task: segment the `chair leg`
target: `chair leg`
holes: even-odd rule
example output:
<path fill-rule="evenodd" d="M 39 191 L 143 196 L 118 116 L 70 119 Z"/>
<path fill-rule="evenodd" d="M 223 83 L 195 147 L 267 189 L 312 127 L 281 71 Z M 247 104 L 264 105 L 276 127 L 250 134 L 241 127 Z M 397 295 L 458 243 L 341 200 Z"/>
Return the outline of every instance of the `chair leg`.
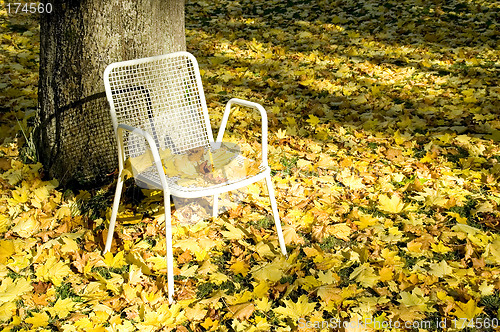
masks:
<path fill-rule="evenodd" d="M 272 210 L 275 223 L 279 240 L 280 245 L 283 256 L 287 256 L 287 253 L 284 238 L 282 231 L 281 224 L 279 216 L 273 187 L 272 182 L 270 175 L 269 174 L 266 178 L 266 183 L 270 200 Z"/>
<path fill-rule="evenodd" d="M 173 259 L 172 236 L 171 214 L 170 203 L 170 195 L 164 193 L 165 217 L 166 236 L 167 264 L 168 300 L 171 305 L 173 303 L 174 287 Z"/>
<path fill-rule="evenodd" d="M 218 213 L 218 196 L 220 195 L 216 194 L 213 197 L 213 213 L 212 215 L 214 218 L 217 217 Z"/>
<path fill-rule="evenodd" d="M 115 194 L 112 209 L 106 242 L 105 247 L 103 254 L 104 254 L 110 251 L 112 243 L 115 226 L 118 212 L 123 185 L 124 182 L 121 176 L 119 176 L 117 182 Z"/>

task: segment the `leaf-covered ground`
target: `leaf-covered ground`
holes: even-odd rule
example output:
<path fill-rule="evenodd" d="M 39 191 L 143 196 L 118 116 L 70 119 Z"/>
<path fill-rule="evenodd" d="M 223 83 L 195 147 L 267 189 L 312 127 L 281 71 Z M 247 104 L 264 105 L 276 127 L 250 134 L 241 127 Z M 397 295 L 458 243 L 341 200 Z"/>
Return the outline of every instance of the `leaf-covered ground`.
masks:
<path fill-rule="evenodd" d="M 432 1 L 311 1 L 213 0 L 186 3 L 187 48 L 199 59 L 214 130 L 218 128 L 225 102 L 233 96 L 263 103 L 269 114 L 269 156 L 289 257 L 281 257 L 264 184 L 250 186 L 248 201 L 215 219 L 190 226 L 174 225 L 176 304 L 167 304 L 164 230 L 160 192 L 127 190 L 127 204 L 120 217 L 112 254 L 101 255 L 112 193 L 106 188 L 89 193 L 57 190 L 57 182 L 42 180 L 43 166 L 32 162 L 35 158 L 28 135 L 28 119 L 36 105 L 38 53 L 38 26 L 27 16 L 0 13 L 0 83 L 1 93 L 0 146 L 0 321 L 5 331 L 257 331 L 330 330 L 336 321 L 351 323 L 340 330 L 447 330 L 492 331 L 500 318 L 500 197 L 499 6 L 493 1 L 468 0 Z M 230 136 L 250 155 L 258 150 L 259 117 L 240 108 L 233 117 Z"/>

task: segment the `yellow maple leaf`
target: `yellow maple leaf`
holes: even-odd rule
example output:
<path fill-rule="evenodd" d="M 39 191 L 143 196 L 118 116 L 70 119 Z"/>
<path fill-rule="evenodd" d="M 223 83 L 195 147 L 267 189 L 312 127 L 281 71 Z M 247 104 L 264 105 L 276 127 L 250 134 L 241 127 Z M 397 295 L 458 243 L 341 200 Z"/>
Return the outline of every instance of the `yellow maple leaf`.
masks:
<path fill-rule="evenodd" d="M 426 155 L 420 159 L 420 162 L 423 163 L 431 163 L 433 162 L 435 157 L 436 157 L 436 154 L 431 152 L 432 151 L 427 151 Z"/>
<path fill-rule="evenodd" d="M 27 216 L 22 218 L 17 222 L 17 224 L 12 229 L 13 232 L 18 234 L 20 237 L 24 238 L 28 238 L 32 236 L 39 228 L 40 224 L 39 223 L 35 218 L 34 216 Z"/>
<path fill-rule="evenodd" d="M 31 283 L 30 279 L 18 278 L 14 281 L 9 277 L 2 280 L 0 287 L 0 303 L 10 302 L 15 300 L 19 297 L 28 292 L 32 289 Z"/>
<path fill-rule="evenodd" d="M 74 323 L 74 326 L 82 330 L 87 331 L 88 331 L 94 327 L 94 325 L 88 317 L 83 317 L 79 319 Z"/>
<path fill-rule="evenodd" d="M 13 302 L 8 302 L 1 305 L 0 306 L 0 322 L 9 320 L 14 314 L 17 308 L 16 304 Z"/>
<path fill-rule="evenodd" d="M 354 224 L 356 224 L 360 230 L 362 230 L 368 227 L 375 225 L 378 221 L 379 220 L 371 215 L 367 215 L 361 214 L 358 219 L 360 220 L 354 220 Z"/>
<path fill-rule="evenodd" d="M 147 169 L 153 165 L 154 161 L 153 154 L 152 156 L 151 150 L 147 150 L 147 152 L 135 157 L 131 157 L 127 158 L 124 164 L 124 170 L 131 175 L 137 175 L 143 172 Z"/>
<path fill-rule="evenodd" d="M 342 293 L 342 289 L 338 288 L 333 285 L 325 285 L 318 288 L 317 294 L 323 301 L 327 303 L 331 301 L 335 302 L 335 303 L 339 304 L 343 301 L 344 297 Z"/>
<path fill-rule="evenodd" d="M 216 150 L 212 153 L 210 153 L 210 158 L 211 156 L 213 166 L 218 169 L 223 167 L 229 164 L 229 162 L 235 158 L 238 154 L 238 150 L 236 149 L 235 148 L 235 152 L 229 151 L 225 149 L 219 149 L 217 150 Z"/>
<path fill-rule="evenodd" d="M 297 135 L 298 130 L 297 126 L 287 126 L 286 129 L 286 134 L 290 136 L 294 136 Z"/>
<path fill-rule="evenodd" d="M 218 270 L 218 269 L 217 265 L 211 263 L 210 260 L 206 260 L 201 266 L 198 271 L 200 273 L 204 275 L 209 274 L 207 273 L 212 273 Z"/>
<path fill-rule="evenodd" d="M 161 271 L 166 269 L 167 267 L 167 261 L 165 257 L 163 256 L 151 256 L 153 257 L 149 257 L 146 261 L 153 264 L 152 269 L 157 271 Z"/>
<path fill-rule="evenodd" d="M 497 235 L 496 237 L 488 247 L 489 251 L 489 255 L 487 257 L 488 261 L 491 261 L 497 264 L 500 264 L 500 236 Z"/>
<path fill-rule="evenodd" d="M 464 102 L 469 103 L 474 103 L 478 102 L 477 98 L 475 96 L 471 95 L 471 96 L 464 97 L 463 100 Z"/>
<path fill-rule="evenodd" d="M 336 224 L 332 225 L 329 229 L 331 234 L 336 237 L 345 241 L 349 241 L 349 237 L 352 231 L 351 227 L 349 226 L 345 223 L 339 223 L 341 224 Z"/>
<path fill-rule="evenodd" d="M 111 268 L 115 268 L 119 269 L 126 265 L 127 263 L 124 257 L 124 251 L 120 251 L 115 255 L 108 251 L 104 256 L 103 260 L 106 265 Z"/>
<path fill-rule="evenodd" d="M 232 240 L 238 240 L 244 237 L 245 237 L 245 233 L 241 228 L 233 226 L 233 225 L 229 223 L 225 223 L 224 226 L 229 230 L 227 231 L 221 231 L 221 233 L 224 237 L 229 239 Z"/>
<path fill-rule="evenodd" d="M 393 272 L 391 268 L 387 267 L 382 267 L 379 271 L 379 275 L 381 283 L 382 282 L 389 281 L 393 279 Z"/>
<path fill-rule="evenodd" d="M 213 328 L 219 327 L 219 320 L 217 320 L 213 321 L 211 317 L 207 317 L 203 323 L 201 324 L 199 324 L 207 330 L 210 331 L 212 331 Z"/>
<path fill-rule="evenodd" d="M 283 270 L 287 263 L 283 261 L 278 258 L 271 263 L 265 264 L 256 268 L 252 269 L 252 274 L 256 280 L 268 280 L 272 282 L 276 282 L 281 279 L 284 273 Z"/>
<path fill-rule="evenodd" d="M 431 244 L 432 251 L 436 252 L 437 253 L 443 254 L 451 251 L 452 250 L 451 248 L 444 245 L 442 241 L 439 241 L 438 244 Z"/>
<path fill-rule="evenodd" d="M 318 168 L 327 169 L 334 169 L 337 163 L 337 161 L 333 158 L 328 155 L 322 154 L 321 153 L 319 160 L 316 164 L 316 165 Z M 332 180 L 334 179 L 330 180 L 328 181 L 334 181 Z"/>
<path fill-rule="evenodd" d="M 425 193 L 422 193 L 421 196 L 425 197 L 425 205 L 429 206 L 433 206 L 446 207 L 447 202 L 448 204 L 448 200 L 439 190 L 435 191 L 431 190 L 427 189 L 424 189 Z"/>
<path fill-rule="evenodd" d="M 185 313 L 187 318 L 191 321 L 198 321 L 203 319 L 206 315 L 208 311 L 209 310 L 203 309 L 203 306 L 199 303 L 198 303 L 193 307 L 191 308 L 189 307 L 185 309 Z"/>
<path fill-rule="evenodd" d="M 99 274 L 96 274 L 96 279 L 97 279 L 103 283 L 108 290 L 112 291 L 116 295 L 120 294 L 121 290 L 121 286 L 123 285 L 124 281 L 123 277 L 121 275 L 111 272 L 110 273 L 111 278 L 107 279 L 103 277 Z M 148 294 L 149 296 L 154 297 L 156 293 L 152 292 Z M 151 301 L 148 302 L 152 302 L 152 299 Z"/>
<path fill-rule="evenodd" d="M 256 298 L 261 298 L 266 297 L 269 289 L 270 288 L 268 283 L 264 280 L 259 281 L 261 282 L 256 282 L 252 283 L 254 286 L 253 293 L 252 295 Z"/>
<path fill-rule="evenodd" d="M 297 234 L 295 227 L 287 225 L 284 225 L 282 230 L 285 242 L 285 243 L 290 244 L 303 244 L 304 240 L 301 236 Z"/>
<path fill-rule="evenodd" d="M 10 240 L 0 240 L 0 264 L 5 264 L 10 257 L 15 253 L 15 249 L 14 242 Z"/>
<path fill-rule="evenodd" d="M 305 79 L 300 81 L 300 84 L 304 86 L 308 86 L 312 84 L 317 80 L 313 78 L 305 78 Z"/>
<path fill-rule="evenodd" d="M 180 175 L 178 170 L 176 168 L 173 158 L 167 158 L 162 160 L 163 167 L 165 174 L 166 175 L 172 177 L 178 176 Z"/>
<path fill-rule="evenodd" d="M 331 270 L 326 271 L 328 272 L 319 271 L 318 274 L 318 279 L 323 285 L 326 284 L 332 284 L 336 282 L 340 281 L 340 279 L 338 275 Z"/>
<path fill-rule="evenodd" d="M 77 242 L 75 240 L 68 237 L 63 237 L 62 239 L 65 245 L 61 246 L 61 251 L 67 253 L 71 252 L 75 252 L 75 253 L 79 251 L 79 247 Z"/>
<path fill-rule="evenodd" d="M 271 330 L 271 326 L 268 322 L 266 317 L 264 317 L 256 315 L 255 318 L 255 323 L 254 325 L 258 332 L 259 331 L 269 331 Z"/>
<path fill-rule="evenodd" d="M 56 286 L 60 286 L 64 278 L 68 276 L 72 272 L 68 265 L 65 262 L 57 260 L 60 259 L 52 256 L 50 256 L 43 265 L 39 265 L 36 269 L 35 273 L 38 278 L 43 281 L 50 281 Z"/>
<path fill-rule="evenodd" d="M 322 285 L 322 282 L 317 279 L 313 276 L 310 276 L 310 275 L 303 278 L 298 279 L 297 282 L 299 284 L 303 286 L 301 287 L 307 291 L 309 291 L 312 289 Z"/>
<path fill-rule="evenodd" d="M 435 309 L 426 305 L 429 301 L 429 297 L 424 296 L 423 290 L 416 286 L 411 293 L 405 291 L 400 293 L 401 299 L 399 302 L 409 308 L 413 308 L 420 311 L 431 312 L 435 311 Z"/>
<path fill-rule="evenodd" d="M 34 312 L 31 317 L 25 319 L 25 323 L 32 324 L 32 328 L 43 327 L 48 325 L 49 317 L 46 312 L 42 312 L 40 313 Z"/>
<path fill-rule="evenodd" d="M 489 243 L 491 240 L 491 238 L 478 228 L 463 224 L 456 224 L 456 225 L 452 227 L 452 230 L 456 232 L 463 232 L 472 243 L 480 247 L 486 247 Z M 500 243 L 500 239 L 498 239 L 499 241 Z"/>
<path fill-rule="evenodd" d="M 276 314 L 290 318 L 294 321 L 296 321 L 300 318 L 304 318 L 314 310 L 316 303 L 312 303 L 308 301 L 308 295 L 301 295 L 298 299 L 296 303 L 291 300 L 282 300 L 286 307 L 279 307 L 273 310 Z"/>
<path fill-rule="evenodd" d="M 399 196 L 395 194 L 394 193 L 390 199 L 388 195 L 383 194 L 379 196 L 379 203 L 378 208 L 383 211 L 385 212 L 397 214 L 403 211 L 404 209 L 404 204 Z"/>
<path fill-rule="evenodd" d="M 134 287 L 128 284 L 123 284 L 122 287 L 123 292 L 122 293 L 127 301 L 132 302 L 138 298 L 138 287 Z"/>
<path fill-rule="evenodd" d="M 476 302 L 472 299 L 470 299 L 467 303 L 459 302 L 455 302 L 456 306 L 454 310 L 454 311 L 450 313 L 458 318 L 463 319 L 464 319 L 468 321 L 472 320 L 473 318 L 483 312 L 482 308 L 476 306 Z"/>
<path fill-rule="evenodd" d="M 277 138 L 280 139 L 284 139 L 287 135 L 286 130 L 282 130 L 280 127 L 276 133 Z"/>
<path fill-rule="evenodd" d="M 55 214 L 55 217 L 59 220 L 61 220 L 66 217 L 70 217 L 72 214 L 72 210 L 70 206 L 65 204 L 66 205 L 61 205 Z"/>
<path fill-rule="evenodd" d="M 478 288 L 481 293 L 481 296 L 489 296 L 494 294 L 495 289 L 495 285 L 493 284 L 489 285 L 487 281 L 485 279 L 483 282 Z"/>
<path fill-rule="evenodd" d="M 49 198 L 50 194 L 50 190 L 55 189 L 50 185 L 49 181 L 43 185 L 37 188 L 33 191 L 33 197 L 31 202 L 33 206 L 38 207 L 36 208 L 41 208 L 42 204 L 45 200 Z"/>
<path fill-rule="evenodd" d="M 143 274 L 141 268 L 134 264 L 131 264 L 129 268 L 128 279 L 128 283 L 131 284 L 136 284 L 140 282 L 141 282 Z"/>
<path fill-rule="evenodd" d="M 408 133 L 401 134 L 399 130 L 398 130 L 394 133 L 394 137 L 396 144 L 400 145 L 407 141 L 412 139 L 412 135 Z"/>
<path fill-rule="evenodd" d="M 304 169 L 304 168 L 308 169 L 312 169 L 311 162 L 309 160 L 303 159 L 302 158 L 297 160 L 297 167 L 300 169 Z"/>
<path fill-rule="evenodd" d="M 239 260 L 238 261 L 231 265 L 230 268 L 235 274 L 240 274 L 240 273 L 244 276 L 246 276 L 248 273 L 249 269 L 249 265 L 245 261 Z"/>
<path fill-rule="evenodd" d="M 66 318 L 69 314 L 75 307 L 77 303 L 72 300 L 72 299 L 68 297 L 69 298 L 63 299 L 59 298 L 56 302 L 53 307 L 49 307 L 47 310 L 50 314 L 53 317 Z"/>
<path fill-rule="evenodd" d="M 209 275 L 209 279 L 210 281 L 215 283 L 215 284 L 219 285 L 228 280 L 229 280 L 229 277 L 225 274 L 220 272 L 216 272 Z"/>
<path fill-rule="evenodd" d="M 422 248 L 422 243 L 414 240 L 407 243 L 407 247 L 409 252 L 417 253 L 421 253 L 422 251 L 421 246 Z"/>
<path fill-rule="evenodd" d="M 257 182 L 246 187 L 246 189 L 249 195 L 254 198 L 258 198 L 259 197 L 261 193 L 261 189 L 258 185 Z"/>
<path fill-rule="evenodd" d="M 23 186 L 16 189 L 12 191 L 12 196 L 11 205 L 20 204 L 26 203 L 28 200 L 30 192 L 28 187 L 27 186 L 25 181 L 23 181 Z"/>
<path fill-rule="evenodd" d="M 8 230 L 8 229 L 11 224 L 11 219 L 9 216 L 2 214 L 0 214 L 0 232 L 4 232 Z"/>
<path fill-rule="evenodd" d="M 355 279 L 355 281 L 359 283 L 361 286 L 366 287 L 373 287 L 379 280 L 379 276 L 375 275 L 374 268 L 369 265 L 368 263 L 365 263 L 354 269 L 349 278 L 351 280 Z"/>
<path fill-rule="evenodd" d="M 363 189 L 365 186 L 362 181 L 362 179 L 352 174 L 349 175 L 344 177 L 338 177 L 339 181 L 343 184 L 349 188 L 353 190 Z"/>
<path fill-rule="evenodd" d="M 310 125 L 314 127 L 315 126 L 320 122 L 319 118 L 311 114 L 309 115 L 309 119 L 306 120 Z"/>
<path fill-rule="evenodd" d="M 245 292 L 236 293 L 235 295 L 227 297 L 227 303 L 231 305 L 241 304 L 242 303 L 249 302 L 253 297 L 253 293 L 247 290 L 243 291 Z"/>
<path fill-rule="evenodd" d="M 190 161 L 188 155 L 176 155 L 174 159 L 174 164 L 177 171 L 177 175 L 180 175 L 184 177 L 192 178 L 198 176 L 199 174 L 193 162 Z"/>
<path fill-rule="evenodd" d="M 255 247 L 255 251 L 262 257 L 274 257 L 275 253 L 273 253 L 272 249 L 270 244 L 262 242 L 258 242 Z"/>
<path fill-rule="evenodd" d="M 255 301 L 255 305 L 257 309 L 263 312 L 266 312 L 270 310 L 272 305 L 272 301 L 269 300 L 269 297 L 262 297 L 264 298 L 256 299 Z"/>
<path fill-rule="evenodd" d="M 431 269 L 429 272 L 429 274 L 439 277 L 444 277 L 442 276 L 450 275 L 453 271 L 452 267 L 449 266 L 445 260 L 442 260 L 438 263 L 430 263 L 429 266 Z"/>

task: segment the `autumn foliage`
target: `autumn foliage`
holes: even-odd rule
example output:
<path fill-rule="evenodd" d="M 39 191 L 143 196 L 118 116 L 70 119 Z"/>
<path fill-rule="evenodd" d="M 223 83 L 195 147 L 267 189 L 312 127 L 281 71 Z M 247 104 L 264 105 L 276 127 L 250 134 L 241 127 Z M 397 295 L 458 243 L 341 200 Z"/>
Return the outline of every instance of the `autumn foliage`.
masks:
<path fill-rule="evenodd" d="M 304 1 L 219 0 L 213 1 L 187 1 L 186 12 L 188 48 L 199 60 L 213 127 L 218 129 L 225 103 L 233 96 L 257 101 L 265 105 L 269 115 L 269 159 L 289 257 L 281 256 L 264 183 L 250 185 L 246 201 L 216 218 L 185 225 L 174 221 L 175 305 L 167 304 L 164 224 L 161 192 L 136 189 L 131 182 L 119 218 L 112 253 L 101 255 L 111 205 L 112 187 L 80 192 L 60 189 L 56 180 L 45 179 L 29 136 L 30 118 L 37 105 L 38 25 L 29 15 L 7 15 L 2 4 L 0 44 L 0 99 L 0 323 L 4 331 L 268 331 L 321 330 L 313 323 L 334 320 L 349 322 L 369 318 L 372 323 L 356 329 L 370 331 L 383 322 L 430 322 L 429 330 L 492 330 L 500 317 L 500 160 L 498 3 L 478 0 L 426 1 L 413 0 L 395 1 Z M 227 137 L 250 156 L 258 152 L 259 116 L 241 108 L 234 113 Z"/>

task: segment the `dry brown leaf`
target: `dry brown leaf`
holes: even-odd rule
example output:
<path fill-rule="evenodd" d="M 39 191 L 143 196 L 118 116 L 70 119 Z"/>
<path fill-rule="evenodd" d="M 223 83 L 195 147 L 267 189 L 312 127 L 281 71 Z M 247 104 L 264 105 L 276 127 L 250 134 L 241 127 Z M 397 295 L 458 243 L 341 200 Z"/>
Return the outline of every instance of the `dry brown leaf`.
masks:
<path fill-rule="evenodd" d="M 4 171 L 6 171 L 12 168 L 11 161 L 11 159 L 7 158 L 0 158 L 0 169 Z"/>
<path fill-rule="evenodd" d="M 189 250 L 190 249 L 186 249 L 182 254 L 178 256 L 177 260 L 179 264 L 189 263 L 192 259 L 192 256 Z"/>
<path fill-rule="evenodd" d="M 233 317 L 241 321 L 244 320 L 248 320 L 253 313 L 255 309 L 254 304 L 250 302 L 234 305 L 229 307 L 229 310 L 233 313 Z"/>

